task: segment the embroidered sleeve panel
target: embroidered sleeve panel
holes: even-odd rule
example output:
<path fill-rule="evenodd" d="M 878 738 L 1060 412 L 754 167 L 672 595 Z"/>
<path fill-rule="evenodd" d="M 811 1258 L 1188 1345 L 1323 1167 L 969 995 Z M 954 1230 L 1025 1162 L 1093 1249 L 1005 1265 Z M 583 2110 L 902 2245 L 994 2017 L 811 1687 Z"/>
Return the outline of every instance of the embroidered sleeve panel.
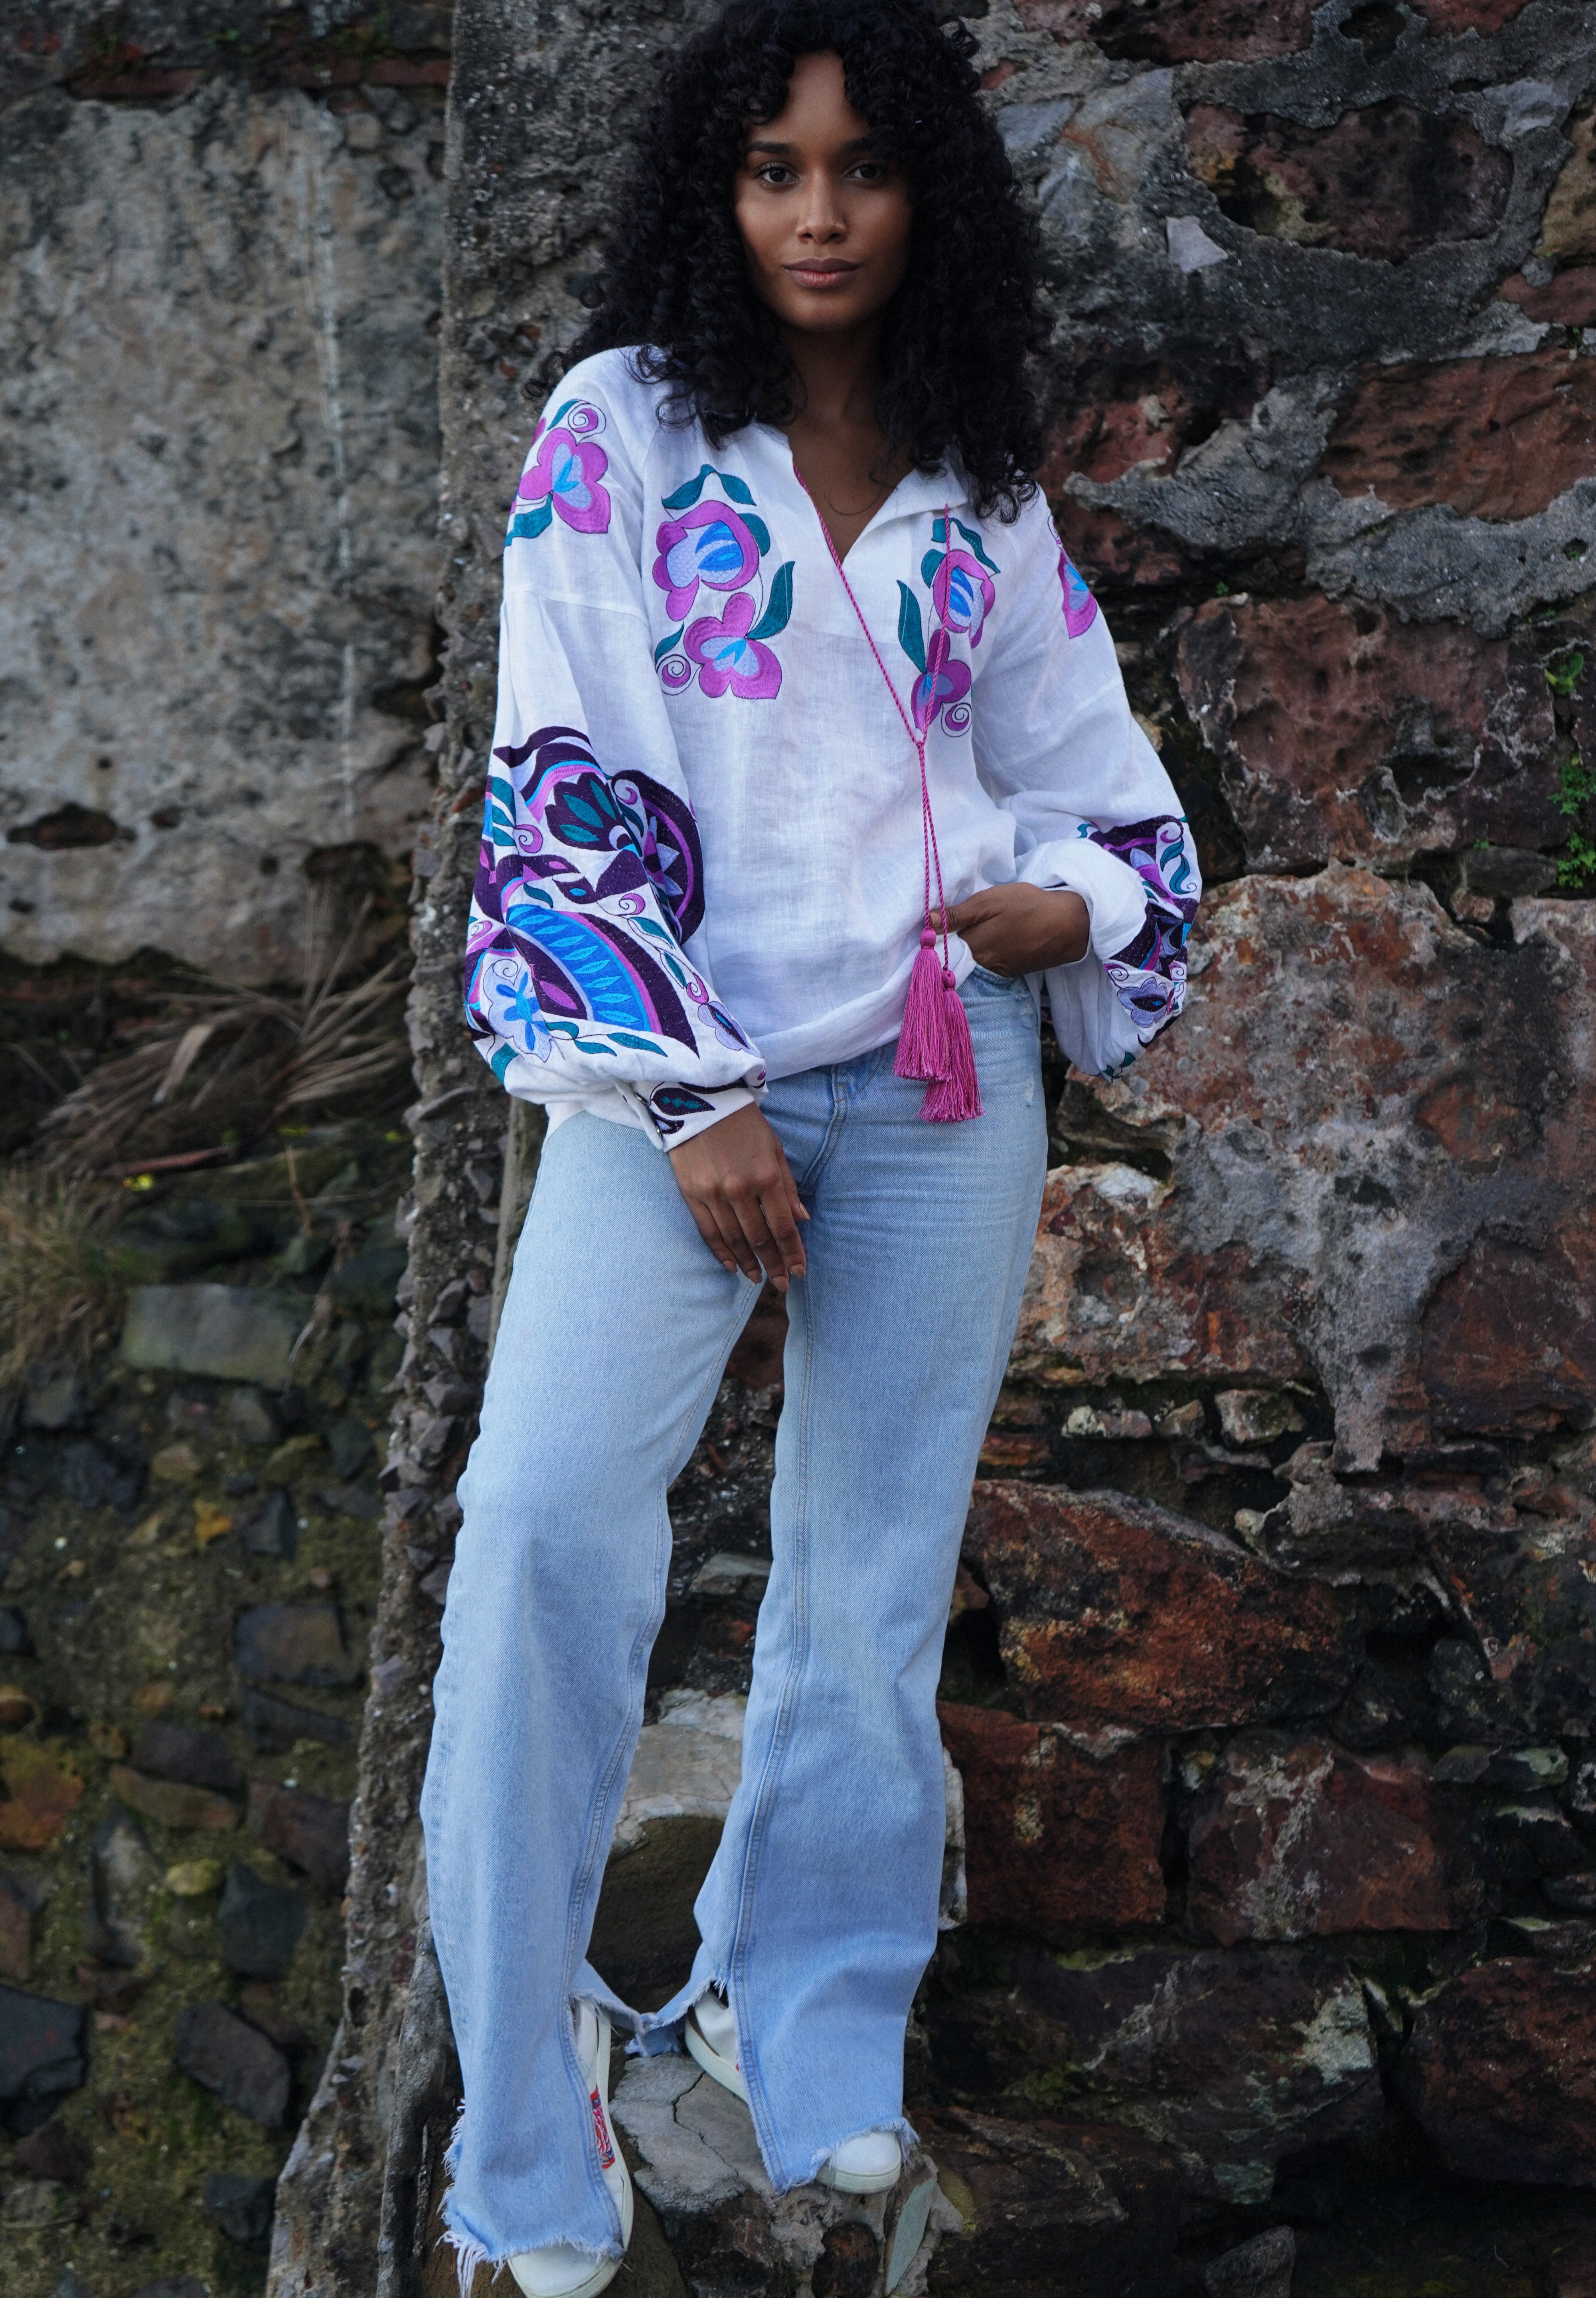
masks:
<path fill-rule="evenodd" d="M 688 1094 L 733 1084 L 757 1088 L 764 1080 L 757 1052 L 682 948 L 702 916 L 702 864 L 696 829 L 686 800 L 641 773 L 606 775 L 578 728 L 548 725 L 494 750 L 469 927 L 465 988 L 467 1021 L 479 1049 L 509 1088 L 528 1098 L 558 1097 L 603 1083 L 636 1087 L 646 1101 L 668 1091 Z M 661 1138 L 673 1112 L 663 1104 L 650 1128 Z"/>
<path fill-rule="evenodd" d="M 1198 906 L 1200 879 L 1189 827 L 1183 817 L 1169 814 L 1121 826 L 1092 828 L 1091 839 L 1136 871 L 1147 891 L 1143 925 L 1130 941 L 1104 962 L 1104 971 L 1119 1002 L 1131 1020 L 1143 1046 L 1183 1010 L 1187 980 L 1187 945 Z"/>
<path fill-rule="evenodd" d="M 624 442 L 596 389 L 581 390 L 584 362 L 539 426 L 509 521 L 496 720 L 468 932 L 464 985 L 467 1021 L 478 1048 L 512 1095 L 534 1101 L 570 1099 L 619 1087 L 662 1146 L 689 1122 L 713 1123 L 726 1107 L 673 1108 L 669 1095 L 755 1095 L 765 1084 L 761 1057 L 686 951 L 705 915 L 702 847 L 649 656 L 637 549 L 638 484 Z"/>

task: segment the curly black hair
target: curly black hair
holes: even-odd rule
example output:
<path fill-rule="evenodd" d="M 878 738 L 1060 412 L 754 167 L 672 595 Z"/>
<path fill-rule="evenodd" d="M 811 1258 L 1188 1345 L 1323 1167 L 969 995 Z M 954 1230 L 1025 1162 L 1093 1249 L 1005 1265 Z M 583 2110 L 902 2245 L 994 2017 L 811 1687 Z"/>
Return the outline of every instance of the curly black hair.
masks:
<path fill-rule="evenodd" d="M 797 376 L 771 314 L 751 289 L 732 209 L 748 125 L 779 114 L 796 62 L 806 54 L 838 54 L 849 101 L 909 179 L 914 214 L 909 272 L 884 315 L 878 418 L 889 441 L 928 474 L 957 454 L 979 512 L 1014 517 L 1043 449 L 1030 366 L 1048 337 L 1041 303 L 1038 236 L 996 128 L 979 101 L 973 38 L 961 21 L 939 24 L 924 0 L 732 0 L 716 20 L 674 51 L 636 141 L 598 285 L 599 302 L 573 355 L 636 346 L 639 374 L 674 385 L 666 404 L 698 418 L 716 442 L 756 419 L 781 425 L 795 414 Z"/>

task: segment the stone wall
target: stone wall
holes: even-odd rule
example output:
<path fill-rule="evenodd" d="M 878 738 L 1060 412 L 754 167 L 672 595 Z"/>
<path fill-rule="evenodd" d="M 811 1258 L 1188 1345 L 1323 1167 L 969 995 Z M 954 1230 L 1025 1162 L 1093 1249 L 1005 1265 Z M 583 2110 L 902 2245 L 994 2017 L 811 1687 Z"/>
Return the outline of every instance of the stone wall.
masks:
<path fill-rule="evenodd" d="M 1137 704 L 1196 823 L 1211 884 L 1186 1021 L 1124 1082 L 1054 1070 L 1051 1173 L 1016 1352 L 975 1495 L 942 1682 L 949 1753 L 963 1775 L 968 1921 L 950 1920 L 911 2033 L 910 2092 L 942 2176 L 941 2245 L 913 2272 L 949 2292 L 1195 2287 L 1200 2269 L 1257 2231 L 1288 2223 L 1327 2290 L 1367 2263 L 1383 2191 L 1435 2195 L 1426 2274 L 1457 2223 L 1574 2298 L 1583 2236 L 1559 2194 L 1596 2185 L 1588 2064 L 1596 2026 L 1592 1161 L 1596 54 L 1578 0 L 993 0 L 973 21 L 999 124 L 1039 203 L 1056 319 L 1046 478 L 1061 526 L 1110 614 Z M 464 1044 L 457 964 L 491 727 L 500 534 L 543 365 L 581 322 L 619 124 L 678 10 L 467 0 L 459 15 L 448 136 L 441 355 L 445 728 L 432 822 L 416 856 L 414 1190 L 384 1558 L 355 1811 L 343 2028 L 280 2189 L 273 2298 L 439 2290 L 437 2155 L 454 2105 L 415 1814 L 455 1509 L 499 1285 L 537 1153 L 536 1123 L 514 1117 Z M 244 25 L 270 71 L 188 80 L 209 26 L 174 20 L 159 43 L 74 12 L 21 12 L 25 112 L 67 135 L 97 104 L 115 133 L 179 117 L 227 127 L 172 157 L 176 213 L 200 167 L 247 174 L 236 139 L 274 121 L 285 140 L 258 163 L 347 198 L 354 218 L 385 215 L 392 59 L 338 43 L 351 12 Z M 659 2291 L 864 2292 L 903 2259 L 906 2204 L 892 2224 L 783 2220 L 701 2106 L 633 2089 L 626 2127 L 657 2214 L 644 2211 L 634 2269 Z M 671 1693 L 733 1699 L 746 1679 L 764 1544 L 779 1310 L 762 1311 L 673 1500 L 677 1550 L 649 1730 L 670 1732 Z M 285 534 L 264 616 L 326 599 L 318 650 L 293 656 L 319 707 L 341 709 L 345 646 L 393 688 L 421 676 L 407 605 L 339 583 L 335 490 L 318 510 L 321 589 Z M 692 1861 L 712 1834 L 627 1840 L 605 1898 L 603 1952 L 641 1989 L 677 1951 Z M 140 821 L 89 781 L 44 793 L 97 852 L 39 844 L 30 870 L 120 867 Z M 327 421 L 310 321 L 261 372 Z M 1485 2178 L 1541 2189 L 1532 2259 Z M 358 801 L 376 774 L 382 714 L 351 713 Z M 361 98 L 376 127 L 334 152 L 327 103 Z M 281 308 L 305 309 L 294 236 L 280 226 Z M 343 799 L 342 754 L 321 728 L 318 788 Z M 351 843 L 289 807 L 308 846 Z"/>
<path fill-rule="evenodd" d="M 1592 2016 L 1591 1496 L 1590 1018 L 1588 552 L 1596 537 L 1596 453 L 1584 323 L 1596 321 L 1589 15 L 1573 4 L 1104 4 L 1027 0 L 979 15 L 986 86 L 1044 219 L 1055 302 L 1049 494 L 1112 619 L 1136 702 L 1198 822 L 1211 890 L 1187 1020 L 1123 1083 L 1055 1079 L 1053 1170 L 1015 1359 L 988 1443 L 948 1646 L 944 1730 L 964 1781 L 970 1922 L 939 1955 L 911 2050 L 911 2088 L 960 2217 L 930 2269 L 933 2287 L 1036 2280 L 1038 2250 L 1170 2287 L 1179 2266 L 1272 2219 L 1334 2221 L 1347 2177 L 1400 2178 L 1420 2130 L 1452 2170 L 1589 2184 L 1596 2169 L 1559 2030 Z M 421 1131 L 411 1378 L 396 1508 L 439 1549 L 481 1358 L 426 1317 L 484 1246 L 495 1109 L 460 1046 L 453 976 L 491 712 L 497 541 L 548 351 L 570 339 L 596 244 L 612 138 L 671 23 L 634 12 L 470 4 L 458 31 L 443 355 L 449 736 L 417 946 Z M 417 1575 L 393 1549 L 377 1674 L 404 1690 L 368 1723 L 366 1866 L 357 1866 L 353 1936 L 368 2051 L 392 2052 L 401 1998 L 367 1991 L 423 1908 L 403 1903 L 435 1632 Z M 707 1545 L 754 1549 L 773 1392 L 774 1310 L 761 1363 L 731 1382 L 677 1501 L 680 1570 L 657 1678 L 726 1687 L 751 1630 L 748 1594 L 698 1605 Z M 368 2067 L 323 2103 L 285 2193 L 275 2290 L 370 2287 L 337 2241 L 376 2221 L 382 2084 Z M 649 2190 L 694 2284 L 816 2277 L 780 2235 L 656 2173 Z M 450 2097 L 447 2051 L 433 2028 L 432 2087 L 408 2093 L 407 2163 L 434 2162 Z M 390 2196 L 383 2290 L 430 2286 L 426 2217 Z M 1470 2057 L 1479 2015 L 1513 2071 L 1504 2097 Z M 1142 2248 L 1081 2204 L 1088 2170 Z"/>
<path fill-rule="evenodd" d="M 434 671 L 437 442 L 435 376 L 446 6 L 414 7 L 378 42 L 299 15 L 211 0 L 211 5 L 7 9 L 0 342 L 7 580 L 0 609 L 4 730 L 0 756 L 0 891 L 8 950 L 35 963 L 74 954 L 112 963 L 153 948 L 237 980 L 272 980 L 302 969 L 310 895 L 383 894 L 427 806 L 424 692 Z"/>

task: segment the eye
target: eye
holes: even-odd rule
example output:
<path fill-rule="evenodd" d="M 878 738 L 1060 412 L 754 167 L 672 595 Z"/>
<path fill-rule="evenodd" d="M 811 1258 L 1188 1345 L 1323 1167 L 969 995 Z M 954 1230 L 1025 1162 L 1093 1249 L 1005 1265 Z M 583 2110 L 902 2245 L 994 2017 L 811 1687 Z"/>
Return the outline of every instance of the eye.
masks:
<path fill-rule="evenodd" d="M 850 172 L 866 183 L 874 184 L 885 183 L 889 179 L 891 172 L 889 163 L 877 160 L 866 160 L 857 163 Z"/>
<path fill-rule="evenodd" d="M 796 172 L 784 163 L 770 161 L 761 165 L 754 170 L 755 179 L 777 189 L 786 188 L 796 180 Z"/>

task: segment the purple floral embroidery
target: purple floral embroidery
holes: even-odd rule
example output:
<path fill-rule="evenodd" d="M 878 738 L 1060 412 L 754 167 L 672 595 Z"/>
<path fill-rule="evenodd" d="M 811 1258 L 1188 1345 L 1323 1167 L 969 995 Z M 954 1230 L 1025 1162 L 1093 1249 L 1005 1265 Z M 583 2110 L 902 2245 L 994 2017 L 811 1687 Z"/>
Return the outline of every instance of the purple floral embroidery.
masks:
<path fill-rule="evenodd" d="M 917 729 L 925 732 L 948 706 L 961 704 L 971 686 L 969 665 L 953 655 L 951 640 L 944 627 L 934 629 L 926 654 L 925 667 L 912 685 L 911 712 Z M 967 722 L 967 714 L 948 730 L 958 732 Z"/>
<path fill-rule="evenodd" d="M 703 692 L 713 699 L 728 691 L 746 699 L 770 698 L 779 691 L 781 676 L 780 663 L 770 649 L 750 634 L 755 615 L 755 601 L 747 592 L 740 592 L 728 600 L 722 618 L 702 617 L 689 627 L 684 641 L 686 655 L 699 666 L 699 682 Z"/>
<path fill-rule="evenodd" d="M 1079 637 L 1091 626 L 1098 613 L 1097 604 L 1082 576 L 1061 545 L 1058 572 L 1063 596 L 1063 616 L 1070 639 Z"/>
<path fill-rule="evenodd" d="M 760 554 L 757 540 L 742 518 L 726 504 L 712 501 L 697 503 L 678 518 L 663 522 L 657 531 L 653 581 L 666 592 L 666 612 L 673 622 L 681 621 L 693 605 L 699 583 L 717 591 L 737 591 L 757 572 Z"/>
<path fill-rule="evenodd" d="M 645 827 L 641 850 L 644 870 L 662 905 L 674 921 L 680 941 L 690 941 L 702 922 L 704 905 L 702 853 L 694 820 L 689 804 L 643 773 L 633 773 L 615 777 L 614 789 L 619 803 L 642 817 Z"/>
<path fill-rule="evenodd" d="M 918 673 L 911 689 L 911 714 L 917 731 L 924 734 L 939 723 L 946 733 L 957 736 L 968 731 L 973 718 L 969 696 L 972 676 L 968 661 L 955 652 L 954 641 L 963 638 L 972 650 L 980 641 L 986 619 L 996 601 L 993 576 L 1001 572 L 986 551 L 979 532 L 955 519 L 952 523 L 968 548 L 949 548 L 948 518 L 940 515 L 932 521 L 932 542 L 920 561 L 921 581 L 930 588 L 933 621 L 928 638 L 919 598 L 908 584 L 899 580 L 898 641 Z"/>
<path fill-rule="evenodd" d="M 1187 980 L 1187 942 L 1198 907 L 1195 868 L 1185 820 L 1170 815 L 1109 828 L 1093 827 L 1086 835 L 1137 871 L 1148 892 L 1144 924 L 1131 941 L 1105 963 L 1105 972 L 1118 997 L 1141 1029 L 1152 1032 L 1182 1010 Z"/>
<path fill-rule="evenodd" d="M 702 917 L 702 861 L 687 802 L 641 774 L 607 777 L 581 730 L 550 726 L 495 750 L 484 802 L 484 832 L 467 944 L 467 1007 L 472 1031 L 500 1076 L 522 1054 L 546 1063 L 566 1048 L 593 1055 L 629 1050 L 666 1055 L 672 1045 L 699 1051 L 702 1030 L 724 1046 L 744 1050 L 748 1042 L 680 950 Z"/>
<path fill-rule="evenodd" d="M 780 690 L 781 665 L 766 642 L 786 629 L 792 609 L 793 561 L 783 562 L 765 584 L 760 566 L 772 548 L 770 533 L 744 479 L 705 463 L 697 475 L 661 500 L 668 517 L 657 527 L 653 580 L 665 595 L 666 613 L 674 625 L 654 649 L 658 677 L 668 694 L 682 694 L 697 681 L 702 693 L 712 700 L 729 693 L 744 699 L 769 699 Z M 702 585 L 711 591 L 730 592 L 722 614 L 684 623 Z M 710 480 L 717 480 L 725 500 L 699 500 Z"/>
<path fill-rule="evenodd" d="M 591 434 L 603 428 L 605 419 L 600 410 L 583 402 L 570 401 L 561 408 L 547 430 L 541 423 L 534 437 L 534 452 L 520 481 L 506 542 L 535 537 L 548 529 L 555 516 L 579 533 L 606 533 L 609 527 L 611 510 L 610 495 L 600 483 L 608 468 L 608 456 Z"/>
<path fill-rule="evenodd" d="M 939 622 L 950 632 L 967 633 L 972 649 L 980 643 L 985 620 L 995 604 L 996 594 L 993 582 L 980 564 L 968 551 L 955 550 L 944 553 L 931 583 L 932 602 Z"/>

